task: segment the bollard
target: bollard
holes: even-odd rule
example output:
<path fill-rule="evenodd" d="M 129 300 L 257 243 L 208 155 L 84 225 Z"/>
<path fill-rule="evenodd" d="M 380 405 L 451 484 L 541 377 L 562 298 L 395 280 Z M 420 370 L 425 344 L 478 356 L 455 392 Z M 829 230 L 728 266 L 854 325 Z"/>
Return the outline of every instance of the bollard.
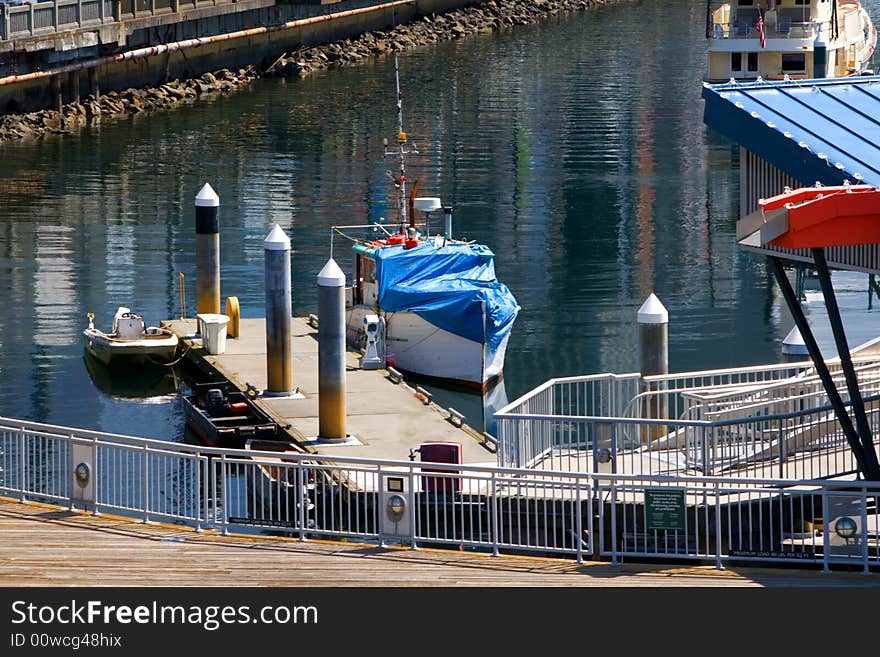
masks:
<path fill-rule="evenodd" d="M 210 185 L 206 183 L 195 198 L 196 247 L 196 292 L 197 314 L 220 314 L 219 207 L 219 198 Z"/>
<path fill-rule="evenodd" d="M 267 368 L 267 388 L 264 394 L 275 395 L 289 395 L 293 393 L 291 339 L 292 317 L 290 255 L 291 247 L 290 240 L 277 223 L 264 241 Z"/>
<path fill-rule="evenodd" d="M 318 331 L 319 405 L 319 426 L 318 437 L 323 440 L 345 440 L 347 435 L 346 430 L 346 370 L 345 366 L 346 352 L 345 321 L 345 276 L 332 257 L 325 265 L 317 277 L 318 293 L 318 315 L 320 319 Z"/>
<path fill-rule="evenodd" d="M 639 326 L 639 338 L 640 372 L 643 377 L 668 373 L 668 311 L 652 292 L 636 313 Z M 646 417 L 658 419 L 666 417 L 665 404 L 661 404 L 659 396 L 648 396 Z M 646 425 L 642 434 L 643 442 L 655 439 L 665 432 L 665 428 L 658 425 Z"/>

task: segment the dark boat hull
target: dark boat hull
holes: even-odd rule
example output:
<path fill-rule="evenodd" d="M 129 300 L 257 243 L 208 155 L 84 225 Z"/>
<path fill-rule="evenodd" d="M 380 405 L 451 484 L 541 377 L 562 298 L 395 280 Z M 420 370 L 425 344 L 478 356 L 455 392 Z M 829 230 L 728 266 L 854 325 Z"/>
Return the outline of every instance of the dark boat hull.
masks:
<path fill-rule="evenodd" d="M 222 389 L 227 402 L 224 406 L 206 404 L 204 392 L 208 389 L 203 383 L 193 393 L 182 397 L 182 403 L 187 427 L 207 445 L 219 447 L 242 448 L 247 440 L 254 439 L 274 440 L 279 438 L 280 430 L 278 424 L 243 393 L 237 390 L 229 392 L 221 385 L 213 384 L 209 387 Z"/>

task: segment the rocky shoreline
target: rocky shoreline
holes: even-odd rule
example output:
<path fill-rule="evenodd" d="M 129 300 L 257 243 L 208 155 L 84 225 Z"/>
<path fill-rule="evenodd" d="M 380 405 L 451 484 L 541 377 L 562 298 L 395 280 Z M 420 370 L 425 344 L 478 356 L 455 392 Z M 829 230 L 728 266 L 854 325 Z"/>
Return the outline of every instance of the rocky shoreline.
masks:
<path fill-rule="evenodd" d="M 44 110 L 18 115 L 0 116 L 0 142 L 36 139 L 52 134 L 70 133 L 82 126 L 105 119 L 168 108 L 195 101 L 203 95 L 229 93 L 261 77 L 274 76 L 307 76 L 314 72 L 328 67 L 349 65 L 364 59 L 476 34 L 492 32 L 513 26 L 530 24 L 551 15 L 582 10 L 615 2 L 620 0 L 491 0 L 483 4 L 474 5 L 444 13 L 420 17 L 411 22 L 386 31 L 367 32 L 357 37 L 284 54 L 264 69 L 252 65 L 235 71 L 223 69 L 196 78 L 170 81 L 160 86 L 102 93 L 98 99 L 91 95 L 80 101 L 63 106 L 60 110 Z"/>

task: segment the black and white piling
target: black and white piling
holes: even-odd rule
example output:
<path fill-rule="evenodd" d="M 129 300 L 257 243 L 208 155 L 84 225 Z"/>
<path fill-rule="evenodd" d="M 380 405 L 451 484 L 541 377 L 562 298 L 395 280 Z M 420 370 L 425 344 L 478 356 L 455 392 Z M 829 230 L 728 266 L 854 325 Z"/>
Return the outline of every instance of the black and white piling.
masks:
<path fill-rule="evenodd" d="M 318 438 L 325 441 L 341 441 L 346 439 L 346 370 L 345 366 L 346 352 L 345 325 L 345 276 L 335 261 L 331 257 L 317 276 L 319 327 L 318 331 L 319 405 L 319 429 Z"/>
<path fill-rule="evenodd" d="M 266 340 L 267 352 L 267 387 L 264 394 L 282 396 L 293 394 L 292 377 L 292 358 L 291 343 L 292 321 L 291 275 L 290 266 L 291 246 L 290 239 L 280 227 L 276 224 L 264 241 L 265 277 Z"/>
<path fill-rule="evenodd" d="M 196 196 L 195 205 L 196 238 L 195 242 L 196 258 L 196 294 L 197 314 L 220 314 L 220 246 L 219 223 L 219 198 L 210 185 L 206 183 Z"/>

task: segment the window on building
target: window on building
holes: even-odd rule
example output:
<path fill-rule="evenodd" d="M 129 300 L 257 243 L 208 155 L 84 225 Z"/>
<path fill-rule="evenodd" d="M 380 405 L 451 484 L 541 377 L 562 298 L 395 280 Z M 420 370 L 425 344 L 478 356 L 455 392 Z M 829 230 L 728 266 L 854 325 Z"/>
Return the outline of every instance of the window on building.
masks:
<path fill-rule="evenodd" d="M 742 71 L 742 53 L 732 52 L 731 55 L 731 71 Z"/>
<path fill-rule="evenodd" d="M 747 57 L 748 71 L 751 72 L 758 72 L 758 52 L 750 52 Z"/>
<path fill-rule="evenodd" d="M 782 68 L 783 72 L 803 72 L 806 67 L 806 57 L 804 53 L 789 53 L 785 54 L 782 54 Z"/>

